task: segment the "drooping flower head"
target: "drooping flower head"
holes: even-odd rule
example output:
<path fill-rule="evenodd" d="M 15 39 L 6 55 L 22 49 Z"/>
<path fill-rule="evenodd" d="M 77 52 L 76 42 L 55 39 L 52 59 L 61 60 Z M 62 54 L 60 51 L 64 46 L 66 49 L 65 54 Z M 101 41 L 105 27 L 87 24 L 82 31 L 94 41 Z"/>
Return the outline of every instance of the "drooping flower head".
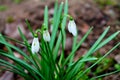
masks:
<path fill-rule="evenodd" d="M 39 40 L 38 37 L 35 36 L 32 42 L 31 50 L 33 54 L 38 53 L 40 48 Z"/>
<path fill-rule="evenodd" d="M 43 33 L 43 37 L 44 41 L 49 42 L 50 40 L 50 35 L 48 31 L 49 30 L 44 30 Z"/>
<path fill-rule="evenodd" d="M 69 23 L 68 24 L 68 31 L 74 35 L 72 36 L 76 36 L 77 34 L 77 30 L 75 22 L 73 19 L 70 19 Z"/>

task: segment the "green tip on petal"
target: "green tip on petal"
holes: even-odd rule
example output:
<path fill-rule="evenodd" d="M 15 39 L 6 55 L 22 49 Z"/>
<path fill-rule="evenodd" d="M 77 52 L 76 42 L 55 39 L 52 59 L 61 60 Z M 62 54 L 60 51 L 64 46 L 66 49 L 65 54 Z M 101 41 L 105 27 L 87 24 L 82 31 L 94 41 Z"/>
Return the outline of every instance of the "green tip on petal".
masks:
<path fill-rule="evenodd" d="M 74 20 L 72 16 L 70 16 L 70 19 L 71 21 Z"/>
<path fill-rule="evenodd" d="M 37 32 L 36 34 L 35 32 L 34 37 L 37 38 L 38 36 Z"/>

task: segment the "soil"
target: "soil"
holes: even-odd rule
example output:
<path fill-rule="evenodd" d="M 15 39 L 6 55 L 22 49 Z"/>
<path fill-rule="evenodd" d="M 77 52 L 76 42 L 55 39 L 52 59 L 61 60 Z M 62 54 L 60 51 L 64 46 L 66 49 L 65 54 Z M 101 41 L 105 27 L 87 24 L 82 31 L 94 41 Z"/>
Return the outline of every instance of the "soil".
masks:
<path fill-rule="evenodd" d="M 71 14 L 75 20 L 75 23 L 76 21 L 79 37 L 78 35 L 78 40 L 80 40 L 83 35 L 88 31 L 91 26 L 93 26 L 93 30 L 91 34 L 90 34 L 88 38 L 83 44 L 77 52 L 76 55 L 75 60 L 76 60 L 81 56 L 86 53 L 89 48 L 93 45 L 96 40 L 105 29 L 108 26 L 110 26 L 110 30 L 106 37 L 106 38 L 110 35 L 119 30 L 120 30 L 120 1 L 118 0 L 114 0 L 118 3 L 111 5 L 102 5 L 101 7 L 100 3 L 98 3 L 92 0 L 73 0 L 69 1 L 69 14 Z M 11 0 L 1 0 L 0 3 L 0 5 L 3 5 L 7 6 L 7 10 L 3 11 L 0 11 L 0 32 L 7 36 L 17 39 L 21 40 L 17 28 L 18 30 L 18 26 L 19 26 L 31 44 L 32 36 L 28 30 L 28 29 L 25 23 L 25 19 L 28 19 L 34 30 L 42 25 L 43 21 L 43 17 L 44 9 L 45 5 L 48 5 L 49 11 L 49 16 L 51 19 L 54 11 L 54 0 L 23 0 L 21 3 L 17 4 L 15 3 Z M 102 56 L 104 54 L 113 47 L 116 43 L 120 42 L 120 33 L 117 37 L 117 38 L 110 42 L 105 46 L 101 49 L 100 48 L 99 52 Z M 0 73 L 0 80 L 23 80 L 20 76 L 14 77 L 17 75 L 9 72 L 4 72 Z M 108 57 L 108 58 L 112 58 L 115 62 L 115 64 L 118 63 L 120 63 L 120 47 L 119 47 L 111 53 Z M 72 43 L 72 38 L 71 34 L 67 33 L 66 50 L 67 54 L 65 55 L 70 55 L 68 54 L 71 49 Z M 120 74 L 118 73 L 116 74 L 104 77 L 103 80 L 120 80 Z M 111 71 L 109 70 L 113 69 L 113 66 L 109 66 L 111 67 L 104 72 L 106 72 Z M 24 50 L 23 47 L 16 45 Z M 65 0 L 61 0 L 59 2 L 63 1 Z M 9 79 L 5 77 L 10 77 Z M 17 44 L 13 43 L 11 44 L 15 44 L 15 45 Z M 9 76 L 6 75 L 10 74 L 9 75 Z"/>

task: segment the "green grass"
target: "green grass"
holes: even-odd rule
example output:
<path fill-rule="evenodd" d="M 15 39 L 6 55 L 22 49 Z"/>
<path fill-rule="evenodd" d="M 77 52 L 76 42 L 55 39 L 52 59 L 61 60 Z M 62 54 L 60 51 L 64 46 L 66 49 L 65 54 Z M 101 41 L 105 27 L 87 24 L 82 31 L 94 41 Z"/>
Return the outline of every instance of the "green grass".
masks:
<path fill-rule="evenodd" d="M 8 7 L 4 5 L 0 5 L 0 11 L 5 11 L 9 8 Z"/>

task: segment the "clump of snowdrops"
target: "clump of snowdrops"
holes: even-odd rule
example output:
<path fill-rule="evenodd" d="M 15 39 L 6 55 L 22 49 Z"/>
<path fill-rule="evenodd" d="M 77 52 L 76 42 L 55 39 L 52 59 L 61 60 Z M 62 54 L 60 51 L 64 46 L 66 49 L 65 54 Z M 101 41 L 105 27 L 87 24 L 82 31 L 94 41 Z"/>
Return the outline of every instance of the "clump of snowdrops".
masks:
<path fill-rule="evenodd" d="M 26 23 L 28 27 L 28 28 L 33 36 L 33 39 L 32 44 L 28 42 L 28 41 L 22 32 L 20 28 L 18 28 L 20 35 L 23 40 L 23 42 L 21 42 L 17 40 L 9 38 L 1 34 L 0 35 L 0 43 L 5 45 L 7 49 L 7 51 L 0 49 L 0 56 L 3 56 L 8 58 L 14 62 L 15 63 L 11 63 L 5 60 L 1 59 L 0 60 L 0 65 L 2 70 L 7 70 L 15 73 L 19 75 L 25 79 L 26 80 L 93 80 L 97 78 L 112 74 L 120 71 L 118 70 L 114 71 L 110 73 L 107 73 L 102 75 L 98 75 L 94 77 L 91 78 L 87 76 L 88 72 L 89 74 L 91 69 L 92 68 L 101 61 L 115 49 L 119 46 L 120 46 L 120 42 L 116 43 L 116 45 L 111 48 L 106 54 L 99 58 L 97 58 L 92 54 L 94 53 L 100 49 L 102 47 L 112 40 L 118 35 L 120 31 L 114 33 L 107 38 L 103 40 L 103 39 L 107 33 L 110 27 L 107 27 L 104 31 L 89 50 L 82 56 L 76 61 L 74 61 L 74 56 L 76 52 L 80 47 L 83 42 L 85 41 L 92 30 L 93 28 L 91 27 L 87 32 L 81 39 L 80 41 L 77 41 L 78 35 L 77 31 L 77 27 L 73 17 L 68 14 L 68 1 L 66 0 L 66 2 L 64 3 L 62 2 L 59 6 L 57 1 L 55 2 L 54 13 L 53 17 L 51 21 L 52 21 L 49 26 L 48 23 L 48 8 L 49 7 L 45 6 L 44 15 L 44 20 L 43 25 L 39 28 L 37 30 L 33 31 L 28 21 L 26 19 Z M 68 56 L 66 58 L 65 55 L 66 31 L 65 27 L 67 26 L 67 29 L 73 37 L 73 43 L 72 48 Z M 9 41 L 6 40 L 12 40 L 24 46 L 29 54 L 27 54 L 21 49 L 7 42 Z M 85 66 L 86 62 L 90 62 L 88 61 L 92 61 L 96 62 L 94 63 L 90 66 L 87 69 Z M 18 58 L 15 56 L 13 51 L 17 51 L 23 58 L 23 59 Z M 68 24 L 66 24 L 66 23 L 68 19 Z M 48 32 L 51 31 L 51 34 Z"/>

